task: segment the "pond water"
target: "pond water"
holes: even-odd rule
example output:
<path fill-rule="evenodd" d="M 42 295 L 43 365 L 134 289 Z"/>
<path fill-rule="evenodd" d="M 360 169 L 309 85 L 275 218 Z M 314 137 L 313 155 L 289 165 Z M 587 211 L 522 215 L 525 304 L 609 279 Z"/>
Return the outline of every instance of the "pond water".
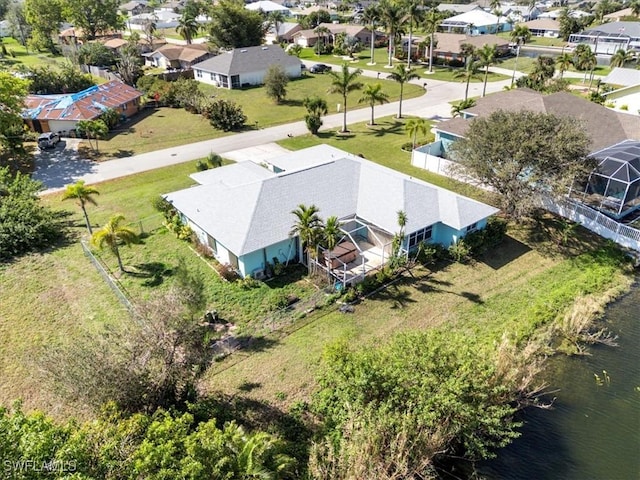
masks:
<path fill-rule="evenodd" d="M 556 49 L 550 49 L 538 48 L 530 46 L 521 48 L 520 55 L 522 57 L 536 58 L 542 55 L 551 57 L 555 58 L 559 56 L 563 51 Z M 610 63 L 610 56 L 606 55 L 597 55 L 596 59 L 597 61 L 597 65 L 604 66 L 608 66 Z"/>
<path fill-rule="evenodd" d="M 610 330 L 619 336 L 617 348 L 601 346 L 591 348 L 591 356 L 572 357 L 558 356 L 549 361 L 545 376 L 553 389 L 558 389 L 553 410 L 529 409 L 523 415 L 522 436 L 497 454 L 499 458 L 477 465 L 479 476 L 488 480 L 510 479 L 615 480 L 629 480 L 640 479 L 640 286 L 636 285 L 632 291 L 609 307 L 605 317 Z"/>

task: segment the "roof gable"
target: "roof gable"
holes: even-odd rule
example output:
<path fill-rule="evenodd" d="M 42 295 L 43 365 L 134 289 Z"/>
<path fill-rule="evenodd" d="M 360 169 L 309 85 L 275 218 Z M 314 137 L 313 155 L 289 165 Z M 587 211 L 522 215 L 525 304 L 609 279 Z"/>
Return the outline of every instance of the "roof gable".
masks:
<path fill-rule="evenodd" d="M 278 45 L 269 45 L 243 48 L 225 52 L 202 62 L 193 65 L 193 69 L 208 72 L 229 75 L 235 75 L 266 70 L 271 65 L 277 64 L 283 66 L 284 68 L 301 65 L 300 60 L 294 56 L 286 54 L 282 48 Z"/>

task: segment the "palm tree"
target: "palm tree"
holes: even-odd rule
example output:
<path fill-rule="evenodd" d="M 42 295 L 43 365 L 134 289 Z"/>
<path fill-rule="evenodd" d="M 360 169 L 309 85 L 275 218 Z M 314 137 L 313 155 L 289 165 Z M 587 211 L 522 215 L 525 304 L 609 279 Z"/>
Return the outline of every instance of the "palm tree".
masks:
<path fill-rule="evenodd" d="M 329 216 L 326 221 L 322 232 L 323 240 L 327 249 L 332 251 L 336 246 L 338 241 L 343 235 L 341 228 L 341 224 L 337 216 Z"/>
<path fill-rule="evenodd" d="M 401 247 L 404 239 L 404 235 L 405 229 L 408 219 L 405 211 L 399 210 L 397 213 L 397 221 L 399 228 L 399 232 L 394 235 L 392 245 L 392 253 L 393 257 L 398 257 L 400 252 Z"/>
<path fill-rule="evenodd" d="M 529 28 L 525 25 L 520 24 L 515 26 L 511 32 L 510 37 L 512 41 L 518 44 L 524 44 L 531 39 L 531 32 Z"/>
<path fill-rule="evenodd" d="M 176 29 L 177 33 L 188 43 L 186 44 L 191 44 L 193 39 L 197 34 L 200 29 L 200 26 L 195 17 L 188 15 L 186 11 L 178 20 L 178 25 Z"/>
<path fill-rule="evenodd" d="M 403 26 L 405 19 L 403 10 L 401 6 L 391 0 L 384 0 L 379 3 L 381 21 L 385 27 L 386 32 L 388 36 L 388 65 L 389 67 L 393 66 L 393 57 L 396 38 L 404 32 Z"/>
<path fill-rule="evenodd" d="M 413 31 L 414 25 L 419 23 L 423 15 L 422 4 L 417 0 L 405 0 L 405 16 L 403 21 L 408 24 L 409 28 L 407 63 L 408 68 L 411 66 L 411 59 L 413 44 Z"/>
<path fill-rule="evenodd" d="M 433 52 L 435 40 L 435 33 L 439 24 L 442 20 L 442 14 L 436 8 L 432 8 L 425 16 L 423 25 L 430 38 L 429 43 L 429 73 L 432 73 L 433 69 Z"/>
<path fill-rule="evenodd" d="M 61 200 L 75 199 L 82 210 L 89 233 L 91 236 L 93 233 L 90 221 L 86 209 L 86 204 L 89 203 L 93 205 L 97 205 L 97 203 L 93 197 L 93 195 L 99 195 L 99 191 L 93 187 L 89 186 L 85 186 L 85 180 L 79 180 L 74 184 L 70 184 L 66 186 L 66 189 Z"/>
<path fill-rule="evenodd" d="M 461 116 L 463 111 L 476 105 L 476 101 L 473 99 L 468 99 L 459 102 L 452 106 L 451 113 L 453 118 Z"/>
<path fill-rule="evenodd" d="M 398 119 L 402 118 L 402 108 L 403 92 L 404 84 L 414 79 L 420 78 L 414 69 L 408 67 L 404 64 L 398 64 L 395 69 L 387 78 L 400 83 L 399 108 L 397 117 Z"/>
<path fill-rule="evenodd" d="M 632 53 L 623 49 L 619 49 L 610 59 L 610 65 L 612 68 L 617 67 L 624 67 L 625 64 L 633 60 Z"/>
<path fill-rule="evenodd" d="M 321 45 L 322 47 L 322 51 L 324 51 L 326 45 L 325 44 L 325 35 L 331 33 L 329 29 L 327 27 L 323 26 L 320 25 L 315 28 L 314 31 L 318 37 L 318 39 L 317 43 L 318 47 L 316 50 L 316 54 L 319 55 L 322 53 L 320 47 Z"/>
<path fill-rule="evenodd" d="M 489 67 L 495 63 L 496 63 L 497 53 L 497 49 L 495 44 L 490 45 L 486 44 L 476 51 L 479 59 L 479 65 L 485 67 L 484 78 L 484 82 L 483 86 L 482 97 L 486 96 L 486 88 L 489 70 Z"/>
<path fill-rule="evenodd" d="M 637 17 L 640 16 L 640 1 L 636 0 L 632 1 L 629 6 L 631 8 L 631 12 L 633 16 Z"/>
<path fill-rule="evenodd" d="M 318 96 L 312 96 L 303 98 L 303 105 L 307 111 L 305 118 L 306 126 L 314 136 L 322 125 L 322 116 L 327 114 L 328 108 L 326 100 Z"/>
<path fill-rule="evenodd" d="M 380 19 L 380 15 L 379 10 L 375 4 L 370 4 L 364 11 L 362 15 L 362 21 L 367 25 L 371 32 L 370 59 L 369 65 L 375 65 L 375 60 L 374 56 L 375 50 L 375 28 L 377 23 Z"/>
<path fill-rule="evenodd" d="M 91 244 L 103 250 L 105 246 L 116 256 L 120 272 L 124 273 L 125 271 L 121 258 L 119 250 L 119 246 L 123 244 L 128 246 L 138 242 L 138 236 L 132 228 L 121 225 L 125 218 L 122 214 L 116 214 L 110 218 L 106 225 L 92 235 Z"/>
<path fill-rule="evenodd" d="M 412 137 L 412 149 L 416 149 L 416 142 L 418 134 L 425 136 L 427 135 L 429 127 L 429 122 L 423 118 L 412 118 L 407 121 L 405 128 L 408 134 L 408 135 Z"/>
<path fill-rule="evenodd" d="M 459 78 L 466 83 L 465 94 L 464 101 L 467 101 L 468 97 L 469 84 L 472 79 L 478 79 L 478 73 L 479 73 L 477 64 L 472 58 L 468 58 L 465 68 L 454 73 L 453 78 Z"/>
<path fill-rule="evenodd" d="M 348 132 L 347 127 L 347 96 L 353 91 L 359 90 L 363 88 L 363 83 L 357 81 L 358 77 L 363 73 L 361 69 L 350 70 L 347 63 L 343 63 L 341 69 L 338 71 L 329 71 L 328 73 L 331 78 L 331 85 L 327 92 L 341 95 L 343 100 L 343 124 L 341 132 L 344 133 Z"/>
<path fill-rule="evenodd" d="M 382 91 L 382 83 L 377 83 L 375 84 L 369 84 L 365 85 L 363 90 L 362 95 L 358 102 L 368 104 L 371 108 L 371 120 L 369 125 L 375 125 L 374 107 L 376 104 L 380 104 L 388 103 L 389 99 L 388 94 Z"/>
<path fill-rule="evenodd" d="M 284 14 L 280 11 L 273 11 L 268 14 L 267 19 L 274 28 L 275 38 L 275 44 L 279 43 L 279 28 L 281 24 L 285 22 L 285 18 Z"/>
<path fill-rule="evenodd" d="M 574 64 L 573 54 L 568 53 L 563 53 L 557 57 L 555 63 L 559 70 L 560 74 L 559 78 L 562 79 L 564 71 L 568 70 L 568 68 Z"/>
<path fill-rule="evenodd" d="M 291 212 L 297 219 L 292 228 L 289 234 L 291 237 L 298 236 L 300 240 L 300 246 L 303 252 L 307 252 L 308 255 L 312 255 L 318 242 L 323 227 L 323 223 L 318 213 L 319 209 L 315 205 L 307 206 L 300 204 L 296 209 Z"/>

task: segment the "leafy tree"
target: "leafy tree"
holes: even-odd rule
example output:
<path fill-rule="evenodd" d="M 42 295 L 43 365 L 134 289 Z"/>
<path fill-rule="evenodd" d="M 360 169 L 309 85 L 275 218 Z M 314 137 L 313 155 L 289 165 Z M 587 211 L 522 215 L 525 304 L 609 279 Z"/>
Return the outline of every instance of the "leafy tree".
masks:
<path fill-rule="evenodd" d="M 560 27 L 559 33 L 561 38 L 564 40 L 568 40 L 568 39 L 571 34 L 579 32 L 582 28 L 582 23 L 577 19 L 571 16 L 569 12 L 568 8 L 564 8 L 561 13 L 558 19 Z"/>
<path fill-rule="evenodd" d="M 244 8 L 244 2 L 237 0 L 222 0 L 210 9 L 210 13 L 211 21 L 208 27 L 211 41 L 215 46 L 222 48 L 237 48 L 262 45 L 265 33 L 265 28 L 261 14 Z"/>
<path fill-rule="evenodd" d="M 191 14 L 186 9 L 178 20 L 178 25 L 176 29 L 177 33 L 188 43 L 186 44 L 191 44 L 193 39 L 198 33 L 200 29 L 200 24 L 197 22 L 196 17 Z"/>
<path fill-rule="evenodd" d="M 371 108 L 371 116 L 370 125 L 375 125 L 374 108 L 376 104 L 383 104 L 389 102 L 389 96 L 382 89 L 382 83 L 377 83 L 375 84 L 366 84 L 362 91 L 362 96 L 358 102 L 368 104 Z"/>
<path fill-rule="evenodd" d="M 326 99 L 316 96 L 310 96 L 312 97 L 307 97 L 303 100 L 303 104 L 307 110 L 307 114 L 305 116 L 305 121 L 308 129 L 313 135 L 317 135 L 319 128 L 323 125 L 322 116 L 327 114 L 328 110 Z"/>
<path fill-rule="evenodd" d="M 341 95 L 343 100 L 343 124 L 341 132 L 345 133 L 348 132 L 347 127 L 347 99 L 350 92 L 363 89 L 363 84 L 357 80 L 362 73 L 362 69 L 356 69 L 351 71 L 347 63 L 343 63 L 339 71 L 327 71 L 328 74 L 331 78 L 331 84 L 327 93 L 332 93 Z"/>
<path fill-rule="evenodd" d="M 393 56 L 395 52 L 395 42 L 401 40 L 401 36 L 404 32 L 404 27 L 406 20 L 402 6 L 398 3 L 391 0 L 384 0 L 378 3 L 381 21 L 385 28 L 388 38 L 388 66 L 393 66 Z"/>
<path fill-rule="evenodd" d="M 9 164 L 9 158 L 24 153 L 22 142 L 23 138 L 22 135 L 23 121 L 21 115 L 24 105 L 24 100 L 27 94 L 28 83 L 27 81 L 16 77 L 7 72 L 0 72 L 0 167 L 5 166 Z"/>
<path fill-rule="evenodd" d="M 29 88 L 30 93 L 43 94 L 51 94 L 74 93 L 86 89 L 96 84 L 89 74 L 84 74 L 75 66 L 68 62 L 64 62 L 59 68 L 55 69 L 49 66 L 37 66 L 29 68 L 27 72 L 30 81 Z"/>
<path fill-rule="evenodd" d="M 32 30 L 32 42 L 35 47 L 42 50 L 46 49 L 55 54 L 57 50 L 53 40 L 53 36 L 58 33 L 59 27 L 63 19 L 62 11 L 63 7 L 62 0 L 25 0 L 24 4 L 25 12 L 25 17 Z"/>
<path fill-rule="evenodd" d="M 131 246 L 130 245 L 138 242 L 138 236 L 132 228 L 122 225 L 125 218 L 122 214 L 117 214 L 112 216 L 104 227 L 92 234 L 91 240 L 91 244 L 101 249 L 108 248 L 117 258 L 119 269 L 121 273 L 125 272 L 124 266 L 121 259 L 119 247 L 123 245 Z"/>
<path fill-rule="evenodd" d="M 402 107 L 404 84 L 414 79 L 420 78 L 414 69 L 410 68 L 403 64 L 401 64 L 396 66 L 394 70 L 388 77 L 390 79 L 400 84 L 399 108 L 397 118 L 402 118 Z"/>
<path fill-rule="evenodd" d="M 86 39 L 91 40 L 95 39 L 98 34 L 120 30 L 124 25 L 118 11 L 120 3 L 119 0 L 63 0 L 63 7 L 66 17 L 73 23 L 74 27 L 82 29 L 83 34 Z"/>
<path fill-rule="evenodd" d="M 218 129 L 225 131 L 231 131 L 238 130 L 244 127 L 247 119 L 240 106 L 231 101 L 219 99 L 211 102 L 204 107 L 202 114 L 210 121 L 211 125 Z"/>
<path fill-rule="evenodd" d="M 107 47 L 103 44 L 98 42 L 87 42 L 81 46 L 78 55 L 78 60 L 80 64 L 100 66 L 101 67 L 106 67 L 114 65 L 116 60 L 112 50 Z"/>
<path fill-rule="evenodd" d="M 422 118 L 412 118 L 407 121 L 405 128 L 407 133 L 412 139 L 412 148 L 415 149 L 416 147 L 416 142 L 418 134 L 426 136 L 429 130 L 429 123 L 426 119 Z"/>
<path fill-rule="evenodd" d="M 320 9 L 320 10 L 313 12 L 306 16 L 301 19 L 299 23 L 303 29 L 315 29 L 319 25 L 323 23 L 331 23 L 331 17 L 330 13 L 326 10 Z"/>
<path fill-rule="evenodd" d="M 286 49 L 288 50 L 286 50 L 288 54 L 296 57 L 299 58 L 303 50 L 303 46 L 296 44 L 290 44 L 292 45 Z"/>
<path fill-rule="evenodd" d="M 296 209 L 291 212 L 296 218 L 289 235 L 292 237 L 298 236 L 299 237 L 302 250 L 307 253 L 307 256 L 314 256 L 315 251 L 322 234 L 323 223 L 319 215 L 319 210 L 315 205 L 307 206 L 301 204 Z"/>
<path fill-rule="evenodd" d="M 286 89 L 289 79 L 281 65 L 274 64 L 269 66 L 264 78 L 264 82 L 267 96 L 274 100 L 278 104 L 282 102 L 286 97 L 287 92 Z"/>
<path fill-rule="evenodd" d="M 143 76 L 142 63 L 138 46 L 134 43 L 131 42 L 119 50 L 119 51 L 116 57 L 116 68 L 123 82 L 132 86 L 136 84 L 137 80 Z"/>
<path fill-rule="evenodd" d="M 483 88 L 482 97 L 486 96 L 486 88 L 489 71 L 489 67 L 493 65 L 497 62 L 497 50 L 495 44 L 485 44 L 480 48 L 476 50 L 476 54 L 478 58 L 480 67 L 485 67 Z"/>
<path fill-rule="evenodd" d="M 77 122 L 76 129 L 79 133 L 87 138 L 89 145 L 95 152 L 99 152 L 98 144 L 98 140 L 105 137 L 109 130 L 105 122 L 100 119 L 95 120 L 82 120 Z"/>
<path fill-rule="evenodd" d="M 469 128 L 465 139 L 457 141 L 452 145 L 453 153 L 463 172 L 480 182 L 493 188 L 498 193 L 501 210 L 518 221 L 535 209 L 539 194 L 564 194 L 576 177 L 589 172 L 593 163 L 587 160 L 589 138 L 576 119 L 526 111 L 510 112 L 500 110 L 488 116 L 474 119 Z"/>
<path fill-rule="evenodd" d="M 62 197 L 62 200 L 67 200 L 71 199 L 76 200 L 82 211 L 89 234 L 92 235 L 93 233 L 90 221 L 86 209 L 86 204 L 88 203 L 93 205 L 97 205 L 97 203 L 93 196 L 95 195 L 99 195 L 99 191 L 94 187 L 90 186 L 86 186 L 84 180 L 79 180 L 74 184 L 67 185 Z"/>
<path fill-rule="evenodd" d="M 9 9 L 10 5 L 10 0 L 0 0 L 0 19 L 4 19 Z"/>
<path fill-rule="evenodd" d="M 636 0 L 634 0 L 628 5 L 630 6 L 632 15 L 636 17 L 640 16 L 640 1 Z"/>
<path fill-rule="evenodd" d="M 56 213 L 49 208 L 41 204 L 38 193 L 42 188 L 42 184 L 19 172 L 14 174 L 6 167 L 0 167 L 0 260 L 7 260 L 24 253 L 48 247 L 61 236 L 61 227 Z"/>
<path fill-rule="evenodd" d="M 550 81 L 553 77 L 555 72 L 555 61 L 552 57 L 546 56 L 539 56 L 536 61 L 531 72 L 526 76 L 519 78 L 516 82 L 517 87 L 525 87 L 540 91 L 544 91 Z"/>
<path fill-rule="evenodd" d="M 616 53 L 612 55 L 610 61 L 610 65 L 612 68 L 617 67 L 624 67 L 626 63 L 630 63 L 633 59 L 633 55 L 631 51 L 626 51 L 623 49 L 618 49 Z"/>
<path fill-rule="evenodd" d="M 6 15 L 6 19 L 9 23 L 12 31 L 12 36 L 18 40 L 20 44 L 26 47 L 28 38 L 31 34 L 31 27 L 27 21 L 24 4 L 21 2 L 11 2 L 9 5 L 9 9 Z"/>
<path fill-rule="evenodd" d="M 370 60 L 369 64 L 374 66 L 375 62 L 374 52 L 375 50 L 375 30 L 377 25 L 380 20 L 380 13 L 378 8 L 376 4 L 370 4 L 363 12 L 362 16 L 362 20 L 367 26 L 371 33 L 370 46 Z"/>
<path fill-rule="evenodd" d="M 557 57 L 555 61 L 557 67 L 560 72 L 560 79 L 562 79 L 564 72 L 572 66 L 574 61 L 572 53 L 563 53 Z"/>

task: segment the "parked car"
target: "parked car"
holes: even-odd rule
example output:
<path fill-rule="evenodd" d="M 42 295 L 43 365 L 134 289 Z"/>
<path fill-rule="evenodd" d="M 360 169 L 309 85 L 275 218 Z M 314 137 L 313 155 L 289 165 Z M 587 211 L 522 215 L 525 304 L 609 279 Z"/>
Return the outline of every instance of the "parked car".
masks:
<path fill-rule="evenodd" d="M 39 135 L 37 142 L 40 149 L 54 148 L 57 143 L 61 141 L 60 134 L 53 132 L 46 132 L 48 133 L 43 133 Z"/>
<path fill-rule="evenodd" d="M 323 73 L 326 71 L 330 71 L 331 67 L 325 64 L 314 64 L 309 68 L 309 72 L 312 73 Z"/>

